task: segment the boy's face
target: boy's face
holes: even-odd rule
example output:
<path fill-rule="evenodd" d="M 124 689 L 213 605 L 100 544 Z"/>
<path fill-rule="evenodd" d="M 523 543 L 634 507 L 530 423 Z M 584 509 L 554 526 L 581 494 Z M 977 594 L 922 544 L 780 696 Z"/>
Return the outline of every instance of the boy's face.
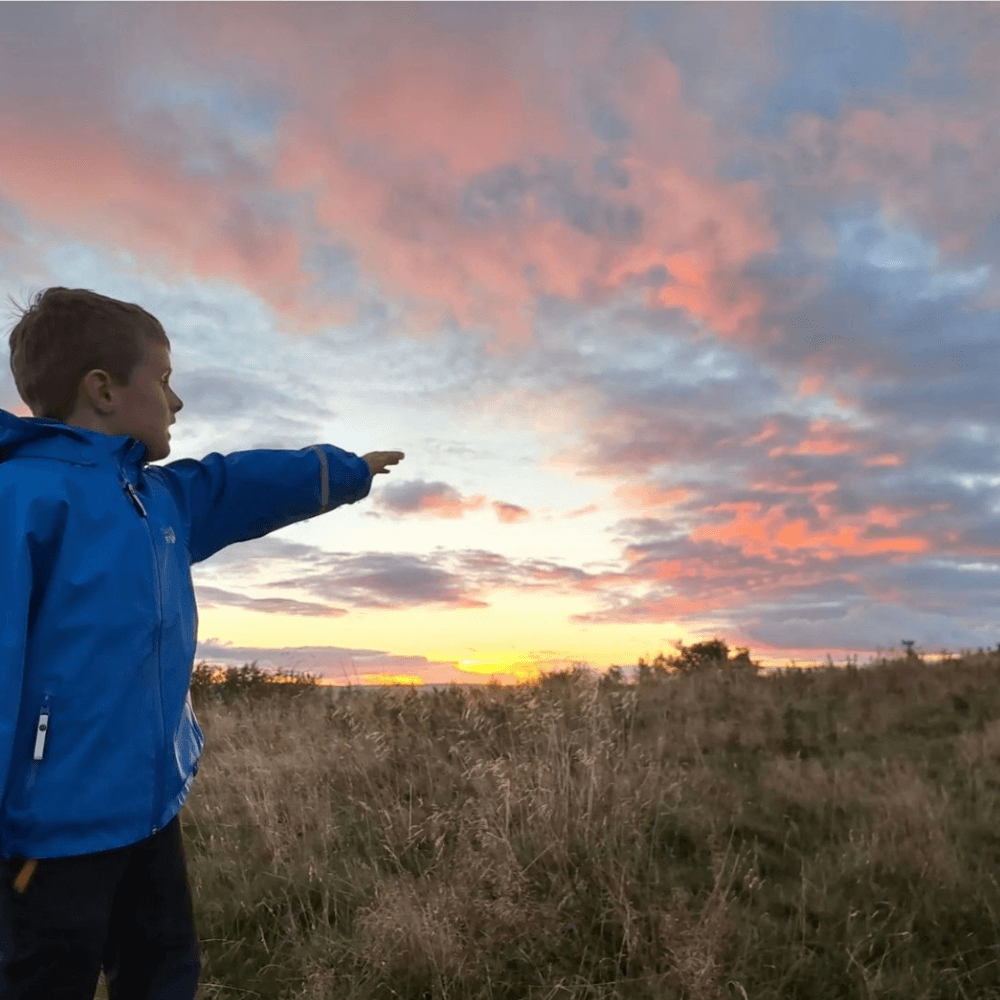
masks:
<path fill-rule="evenodd" d="M 143 442 L 147 449 L 146 462 L 156 461 L 167 457 L 170 452 L 169 427 L 184 404 L 169 386 L 170 354 L 166 345 L 149 340 L 145 362 L 134 371 L 127 389 L 116 386 L 105 371 L 94 369 L 85 375 L 79 386 L 76 409 L 65 423 L 112 435 L 129 435 Z"/>

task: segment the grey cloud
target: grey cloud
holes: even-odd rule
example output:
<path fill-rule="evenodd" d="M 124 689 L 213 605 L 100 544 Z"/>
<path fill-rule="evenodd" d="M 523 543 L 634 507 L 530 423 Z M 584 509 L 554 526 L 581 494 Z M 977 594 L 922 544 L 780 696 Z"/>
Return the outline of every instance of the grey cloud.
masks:
<path fill-rule="evenodd" d="M 993 372 L 1000 366 L 1000 342 L 981 344 L 972 344 L 947 352 L 938 352 L 937 358 L 923 357 L 901 362 L 900 368 L 910 370 L 907 376 L 857 386 L 862 403 L 869 413 L 883 419 L 895 419 L 908 424 L 964 421 L 994 423 L 996 419 L 996 397 Z"/>
<path fill-rule="evenodd" d="M 590 591 L 606 582 L 628 583 L 628 574 L 609 571 L 591 574 L 579 568 L 546 560 L 515 560 L 487 550 L 440 551 L 424 556 L 395 553 L 333 553 L 267 536 L 225 549 L 191 571 L 199 596 L 216 605 L 249 606 L 259 611 L 323 616 L 343 614 L 340 608 L 386 608 L 413 607 L 437 603 L 466 608 L 489 606 L 482 596 L 495 586 Z M 316 600 L 274 601 L 264 598 L 246 598 L 223 586 L 225 579 L 239 579 L 250 587 L 266 572 L 271 577 L 286 566 L 296 571 L 262 585 L 268 588 L 297 590 L 311 595 Z"/>
<path fill-rule="evenodd" d="M 596 179 L 617 189 L 622 190 L 628 187 L 631 179 L 628 170 L 608 156 L 596 156 L 593 161 L 593 174 Z"/>
<path fill-rule="evenodd" d="M 995 514 L 992 518 L 985 519 L 975 526 L 962 529 L 960 535 L 961 544 L 983 549 L 992 549 L 993 555 L 1000 554 L 1000 517 Z M 1000 489 L 995 489 L 991 491 L 990 499 L 994 501 L 993 508 L 994 512 L 1000 511 Z"/>
<path fill-rule="evenodd" d="M 333 608 L 314 602 L 306 602 L 282 598 L 254 598 L 232 590 L 201 584 L 196 587 L 196 596 L 199 607 L 235 607 L 261 613 L 296 615 L 307 617 L 340 617 L 348 613 L 345 609 Z"/>
<path fill-rule="evenodd" d="M 289 437 L 280 428 L 288 429 L 295 425 L 309 426 L 291 415 L 301 410 L 304 395 L 307 399 L 310 389 L 291 379 L 261 377 L 256 372 L 207 367 L 186 370 L 175 362 L 176 374 L 171 381 L 186 407 L 178 416 L 178 423 L 190 421 L 206 427 L 222 418 L 231 421 L 241 417 L 259 420 L 262 413 L 267 413 L 270 424 L 266 435 L 247 442 L 238 450 L 248 450 L 255 447 L 286 448 Z M 334 419 L 337 414 L 318 399 L 309 401 L 309 411 L 314 418 Z M 259 434 L 259 429 L 253 428 L 251 434 Z"/>
<path fill-rule="evenodd" d="M 649 37 L 662 48 L 679 71 L 685 104 L 695 107 L 711 115 L 721 125 L 720 134 L 724 134 L 726 127 L 744 129 L 756 109 L 760 108 L 771 89 L 775 72 L 781 68 L 773 51 L 772 26 L 776 11 L 775 5 L 741 3 L 739 19 L 732 18 L 733 4 L 679 4 L 637 5 L 629 9 L 632 29 L 642 37 Z"/>
<path fill-rule="evenodd" d="M 576 180 L 573 164 L 542 161 L 532 173 L 518 165 L 509 164 L 498 167 L 469 181 L 459 199 L 459 208 L 465 217 L 480 224 L 518 219 L 526 210 L 526 200 L 530 193 L 542 211 L 556 215 L 573 228 L 590 235 L 601 235 L 615 239 L 636 240 L 641 236 L 643 217 L 638 205 L 611 200 L 585 190 Z M 607 161 L 609 176 L 619 180 L 624 176 Z"/>
<path fill-rule="evenodd" d="M 787 75 L 775 83 L 761 110 L 755 129 L 774 135 L 781 135 L 780 123 L 795 111 L 811 111 L 829 117 L 835 116 L 849 99 L 853 105 L 870 103 L 872 93 L 899 87 L 906 64 L 906 47 L 898 26 L 868 16 L 864 6 L 842 5 L 803 8 L 795 5 L 773 7 L 772 37 L 787 66 Z"/>
<path fill-rule="evenodd" d="M 574 177 L 574 167 L 565 164 L 545 163 L 535 179 L 535 187 L 541 204 L 554 211 L 569 225 L 589 235 L 599 234 L 618 239 L 635 240 L 641 236 L 642 224 L 642 211 L 634 204 L 621 204 L 581 190 Z"/>
<path fill-rule="evenodd" d="M 327 600 L 347 602 L 356 607 L 391 608 L 440 603 L 461 607 L 485 607 L 489 604 L 477 596 L 481 589 L 478 582 L 467 582 L 458 574 L 436 565 L 433 557 L 392 554 L 370 553 L 362 555 L 339 556 L 326 561 L 315 576 L 305 580 L 282 580 L 268 585 L 276 587 L 298 586 L 321 596 Z"/>
<path fill-rule="evenodd" d="M 327 554 L 315 546 L 301 543 L 276 535 L 268 535 L 222 549 L 214 554 L 209 561 L 197 564 L 191 569 L 195 579 L 213 578 L 219 573 L 232 572 L 233 576 L 252 582 L 261 572 L 255 567 L 266 562 L 276 563 L 282 561 L 299 566 L 316 566 Z"/>
<path fill-rule="evenodd" d="M 988 213 L 989 220 L 984 227 L 972 236 L 971 256 L 975 259 L 996 260 L 1000 259 L 1000 212 L 992 212 Z M 971 159 L 967 151 L 958 147 L 949 146 L 939 147 L 934 150 L 935 166 L 947 173 L 962 170 Z"/>
<path fill-rule="evenodd" d="M 868 602 L 857 604 L 847 609 L 842 617 L 819 620 L 787 618 L 773 622 L 750 617 L 740 622 L 748 637 L 760 643 L 784 648 L 813 648 L 873 650 L 902 649 L 902 640 L 913 640 L 918 648 L 926 652 L 937 652 L 944 648 L 956 652 L 964 648 L 992 647 L 996 645 L 999 636 L 996 629 L 976 623 L 967 623 L 941 613 L 920 613 L 900 604 Z"/>
<path fill-rule="evenodd" d="M 629 138 L 632 131 L 628 121 L 616 108 L 606 104 L 602 104 L 594 108 L 591 112 L 589 121 L 592 131 L 597 138 L 606 143 L 615 143 Z"/>
<path fill-rule="evenodd" d="M 996 422 L 994 375 L 1000 356 L 997 313 L 967 308 L 986 276 L 980 265 L 944 266 L 934 261 L 933 237 L 916 240 L 903 225 L 897 230 L 865 216 L 878 210 L 876 205 L 860 205 L 824 214 L 821 193 L 810 203 L 811 191 L 801 184 L 775 184 L 772 211 L 787 218 L 786 225 L 803 230 L 818 223 L 840 229 L 839 253 L 848 259 L 835 266 L 813 256 L 798 236 L 791 237 L 773 257 L 757 257 L 746 270 L 759 285 L 767 302 L 760 325 L 781 329 L 784 337 L 759 349 L 760 360 L 790 373 L 815 370 L 817 366 L 850 393 L 859 396 L 863 410 L 884 426 L 936 426 L 943 420 Z M 894 254 L 904 254 L 899 266 L 877 266 L 866 259 L 874 254 L 888 264 Z"/>
<path fill-rule="evenodd" d="M 493 553 L 480 550 L 461 552 L 458 557 L 462 575 L 473 579 L 485 586 L 510 586 L 530 588 L 547 587 L 562 589 L 567 587 L 588 590 L 592 589 L 596 583 L 614 579 L 620 581 L 627 580 L 627 574 L 611 572 L 591 574 L 577 567 L 560 564 L 547 560 L 531 560 L 515 561 Z"/>
<path fill-rule="evenodd" d="M 467 218 L 480 222 L 487 222 L 515 217 L 520 214 L 524 197 L 532 187 L 532 181 L 520 166 L 511 164 L 501 166 L 471 179 L 462 193 L 460 201 L 460 209 Z"/>
<path fill-rule="evenodd" d="M 95 104 L 106 104 L 115 84 L 116 53 L 120 50 L 130 17 L 127 11 L 111 15 L 98 13 L 102 4 L 6 4 L 0 7 L 0 36 L 3 40 L 3 57 L 0 61 L 0 91 L 12 106 L 58 107 L 69 117 L 77 111 L 91 118 Z"/>
<path fill-rule="evenodd" d="M 872 567 L 866 579 L 873 593 L 905 592 L 908 606 L 915 611 L 930 613 L 946 613 L 958 620 L 981 623 L 989 617 L 982 612 L 1000 602 L 1000 565 L 995 561 L 974 561 L 967 558 L 942 556 L 922 559 L 899 565 L 888 563 Z"/>
<path fill-rule="evenodd" d="M 355 258 L 350 248 L 342 244 L 333 244 L 319 243 L 311 248 L 303 261 L 303 267 L 306 271 L 317 275 L 317 287 L 322 293 L 337 298 L 345 297 L 356 291 L 358 285 L 359 271 Z"/>
<path fill-rule="evenodd" d="M 388 484 L 379 491 L 373 502 L 375 507 L 399 515 L 426 513 L 442 517 L 461 517 L 468 511 L 479 511 L 485 507 L 485 498 L 481 495 L 463 497 L 461 493 L 445 482 L 439 481 L 429 483 L 422 480 L 412 480 Z M 501 521 L 523 520 L 530 516 L 530 511 L 519 505 L 495 500 L 488 503 Z"/>
<path fill-rule="evenodd" d="M 380 490 L 376 501 L 377 505 L 393 513 L 402 514 L 416 512 L 426 509 L 425 503 L 428 499 L 443 500 L 458 508 L 462 501 L 461 494 L 448 484 L 439 481 L 429 483 L 422 480 L 413 480 L 407 482 L 388 484 Z"/>

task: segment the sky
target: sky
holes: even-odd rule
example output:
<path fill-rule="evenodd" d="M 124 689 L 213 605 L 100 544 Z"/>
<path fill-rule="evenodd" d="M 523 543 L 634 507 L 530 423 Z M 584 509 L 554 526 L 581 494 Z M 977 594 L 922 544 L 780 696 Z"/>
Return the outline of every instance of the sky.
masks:
<path fill-rule="evenodd" d="M 581 662 L 600 670 L 717 637 L 771 666 L 871 656 L 911 640 L 923 652 L 995 647 L 1000 640 L 1000 405 L 996 388 L 1000 350 L 1000 9 L 996 3 L 693 3 L 647 4 L 3 3 L 0 18 L 0 291 L 22 304 L 48 286 L 82 287 L 141 305 L 161 320 L 171 341 L 172 385 L 183 401 L 167 461 L 258 448 L 298 449 L 323 441 L 352 451 L 403 450 L 407 456 L 358 503 L 226 549 L 192 569 L 199 612 L 198 662 L 311 673 L 331 684 L 513 682 Z M 29 417 L 9 370 L 9 315 L 0 344 L 0 408 Z"/>

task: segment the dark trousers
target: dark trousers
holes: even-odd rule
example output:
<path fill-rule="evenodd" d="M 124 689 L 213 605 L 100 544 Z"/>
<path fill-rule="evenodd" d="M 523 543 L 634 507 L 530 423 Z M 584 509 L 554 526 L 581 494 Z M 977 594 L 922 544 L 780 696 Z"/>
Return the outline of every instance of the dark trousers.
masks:
<path fill-rule="evenodd" d="M 32 872 L 22 856 L 1 860 L 3 877 L 0 889 L 0 1000 L 93 1000 L 102 966 L 108 981 L 110 1000 L 195 1000 L 201 968 L 201 951 L 195 928 L 178 815 L 165 828 L 141 842 L 116 849 L 81 856 L 38 860 Z"/>

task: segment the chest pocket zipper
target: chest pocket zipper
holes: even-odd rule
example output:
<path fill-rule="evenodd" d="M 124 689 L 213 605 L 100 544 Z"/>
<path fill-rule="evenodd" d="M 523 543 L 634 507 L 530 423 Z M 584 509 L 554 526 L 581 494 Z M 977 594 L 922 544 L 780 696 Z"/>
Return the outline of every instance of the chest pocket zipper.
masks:
<path fill-rule="evenodd" d="M 49 709 L 46 707 L 41 710 L 36 729 L 36 734 L 33 760 L 38 761 L 43 760 L 44 749 L 48 731 L 49 715 Z"/>

